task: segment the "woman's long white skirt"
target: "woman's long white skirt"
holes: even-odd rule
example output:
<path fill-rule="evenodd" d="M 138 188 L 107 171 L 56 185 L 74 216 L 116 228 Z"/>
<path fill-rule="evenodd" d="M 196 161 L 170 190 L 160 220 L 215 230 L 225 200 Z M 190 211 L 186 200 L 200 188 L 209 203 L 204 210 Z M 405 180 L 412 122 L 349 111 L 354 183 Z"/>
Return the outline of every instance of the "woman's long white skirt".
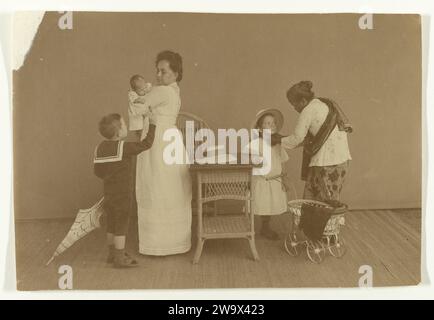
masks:
<path fill-rule="evenodd" d="M 157 124 L 153 146 L 148 150 L 141 153 L 137 158 L 136 185 L 136 191 L 138 214 L 139 253 L 147 255 L 168 255 L 182 253 L 189 251 L 191 247 L 191 224 L 192 212 L 191 208 L 192 190 L 191 179 L 187 164 L 167 164 L 163 159 L 163 151 L 171 142 L 162 141 L 165 130 L 175 126 Z M 182 144 L 182 149 L 185 154 L 185 148 Z"/>

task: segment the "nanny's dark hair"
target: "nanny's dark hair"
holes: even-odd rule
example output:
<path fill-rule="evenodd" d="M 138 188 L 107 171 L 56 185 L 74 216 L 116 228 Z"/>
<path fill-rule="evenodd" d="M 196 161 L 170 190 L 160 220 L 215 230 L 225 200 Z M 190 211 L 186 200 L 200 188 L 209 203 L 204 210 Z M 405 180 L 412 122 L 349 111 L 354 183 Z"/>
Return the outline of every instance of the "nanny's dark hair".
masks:
<path fill-rule="evenodd" d="M 313 85 L 311 81 L 300 81 L 300 82 L 294 85 L 289 88 L 286 95 L 288 100 L 291 104 L 296 105 L 304 98 L 305 99 L 309 102 L 314 98 L 314 93 L 312 90 Z"/>
<path fill-rule="evenodd" d="M 163 60 L 168 61 L 170 67 L 172 71 L 178 73 L 178 75 L 176 81 L 179 82 L 181 81 L 183 76 L 182 59 L 181 55 L 175 52 L 168 50 L 167 50 L 160 52 L 157 56 L 156 61 L 156 65 L 161 61 Z"/>
<path fill-rule="evenodd" d="M 114 113 L 107 115 L 102 118 L 99 123 L 99 131 L 102 136 L 108 139 L 112 139 L 119 131 L 121 127 L 121 115 L 117 113 Z"/>

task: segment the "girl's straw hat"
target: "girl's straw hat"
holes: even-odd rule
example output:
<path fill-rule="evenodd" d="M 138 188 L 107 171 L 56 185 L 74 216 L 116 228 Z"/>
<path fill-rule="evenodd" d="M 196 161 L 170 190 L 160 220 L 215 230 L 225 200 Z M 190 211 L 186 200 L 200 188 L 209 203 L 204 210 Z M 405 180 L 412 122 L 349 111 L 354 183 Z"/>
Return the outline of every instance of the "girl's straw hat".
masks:
<path fill-rule="evenodd" d="M 259 129 L 258 124 L 259 119 L 266 114 L 270 114 L 274 117 L 276 125 L 276 133 L 280 132 L 283 126 L 284 120 L 283 114 L 282 114 L 280 110 L 272 108 L 267 108 L 269 109 L 263 109 L 258 112 L 255 117 L 255 121 L 252 123 L 251 128 L 258 129 Z"/>

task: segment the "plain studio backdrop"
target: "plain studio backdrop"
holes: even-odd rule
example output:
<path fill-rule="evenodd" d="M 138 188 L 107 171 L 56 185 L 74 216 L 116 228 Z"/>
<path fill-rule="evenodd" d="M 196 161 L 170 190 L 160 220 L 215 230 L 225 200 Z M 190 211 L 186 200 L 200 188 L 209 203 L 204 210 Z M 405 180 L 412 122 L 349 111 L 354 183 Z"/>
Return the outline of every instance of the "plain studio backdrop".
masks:
<path fill-rule="evenodd" d="M 107 113 L 118 112 L 126 116 L 129 78 L 138 72 L 151 82 L 155 80 L 155 57 L 160 50 L 171 49 L 183 56 L 184 77 L 180 84 L 182 101 L 181 110 L 193 113 L 204 119 L 213 129 L 249 127 L 259 109 L 270 107 L 281 109 L 286 119 L 282 134 L 292 133 L 298 115 L 287 102 L 286 89 L 299 80 L 312 80 L 317 96 L 330 97 L 340 104 L 353 124 L 354 132 L 348 136 L 353 159 L 341 197 L 352 208 L 421 208 L 421 53 L 420 20 L 418 15 L 373 15 L 374 30 L 359 29 L 360 14 L 284 15 L 110 13 L 73 13 L 73 30 L 61 30 L 58 26 L 59 12 L 45 14 L 24 64 L 14 75 L 14 150 L 15 214 L 17 219 L 73 217 L 79 208 L 88 208 L 102 197 L 102 183 L 93 174 L 93 150 L 101 139 L 97 131 L 97 122 Z M 289 151 L 288 173 L 301 196 L 304 184 L 300 181 L 301 149 Z"/>

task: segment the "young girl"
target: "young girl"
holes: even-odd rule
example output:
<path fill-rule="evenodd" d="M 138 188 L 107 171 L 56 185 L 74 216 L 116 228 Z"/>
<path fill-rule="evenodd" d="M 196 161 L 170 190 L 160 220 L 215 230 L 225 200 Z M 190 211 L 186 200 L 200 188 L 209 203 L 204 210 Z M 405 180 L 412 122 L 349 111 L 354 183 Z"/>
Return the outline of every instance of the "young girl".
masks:
<path fill-rule="evenodd" d="M 260 233 L 265 237 L 271 240 L 279 240 L 278 234 L 271 228 L 270 224 L 271 216 L 281 214 L 287 211 L 287 195 L 282 183 L 283 177 L 283 169 L 282 164 L 288 160 L 287 154 L 280 144 L 271 145 L 271 168 L 268 174 L 261 176 L 255 175 L 252 182 L 254 186 L 252 210 L 255 215 L 261 216 L 262 224 Z M 283 125 L 283 115 L 279 110 L 273 109 L 267 109 L 259 112 L 256 116 L 254 127 L 261 132 L 265 129 L 270 129 L 272 135 L 279 132 Z M 259 155 L 262 155 L 262 144 L 266 142 L 262 139 L 260 134 L 259 141 Z M 249 146 L 255 145 L 253 140 Z M 264 156 L 264 161 L 268 160 Z"/>

